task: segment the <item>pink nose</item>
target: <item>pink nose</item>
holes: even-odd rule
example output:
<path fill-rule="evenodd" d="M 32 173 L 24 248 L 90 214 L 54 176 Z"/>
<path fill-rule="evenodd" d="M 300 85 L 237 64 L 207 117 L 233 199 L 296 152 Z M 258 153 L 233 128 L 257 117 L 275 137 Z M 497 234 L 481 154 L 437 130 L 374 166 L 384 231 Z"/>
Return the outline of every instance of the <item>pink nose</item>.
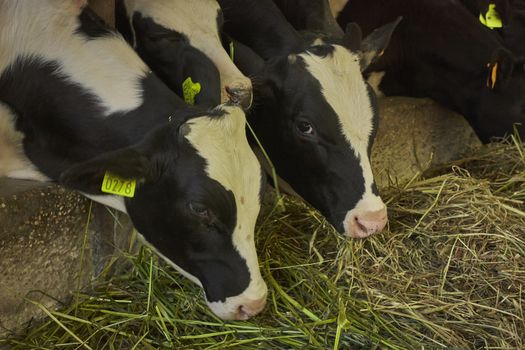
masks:
<path fill-rule="evenodd" d="M 352 237 L 359 238 L 364 238 L 381 231 L 385 226 L 388 220 L 386 208 L 377 211 L 357 212 L 354 214 L 350 215 L 346 226 L 348 230 L 347 234 Z"/>
<path fill-rule="evenodd" d="M 261 312 L 264 308 L 266 304 L 266 295 L 265 297 L 260 299 L 244 303 L 243 305 L 239 306 L 237 313 L 235 317 L 236 320 L 246 320 L 253 316 L 254 316 Z"/>

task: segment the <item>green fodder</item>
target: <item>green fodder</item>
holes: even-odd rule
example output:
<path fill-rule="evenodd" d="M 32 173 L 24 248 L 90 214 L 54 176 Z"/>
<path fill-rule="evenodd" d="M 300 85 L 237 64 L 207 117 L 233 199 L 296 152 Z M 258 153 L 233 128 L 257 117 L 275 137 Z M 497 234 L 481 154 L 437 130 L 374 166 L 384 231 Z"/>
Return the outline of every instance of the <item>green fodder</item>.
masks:
<path fill-rule="evenodd" d="M 69 308 L 61 311 L 46 310 L 49 318 L 23 335 L 0 341 L 14 349 L 383 349 L 525 349 L 524 291 L 525 285 L 525 164 L 523 148 L 516 143 L 502 143 L 489 146 L 468 158 L 434 172 L 431 177 L 416 180 L 402 188 L 390 188 L 382 191 L 389 208 L 389 229 L 366 240 L 343 239 L 317 212 L 300 202 L 286 198 L 284 211 L 274 210 L 259 220 L 257 242 L 262 273 L 269 286 L 268 305 L 262 314 L 248 321 L 224 323 L 210 313 L 203 299 L 201 291 L 145 249 L 135 256 L 123 254 L 132 266 L 109 281 L 98 281 L 90 295 L 78 294 Z"/>

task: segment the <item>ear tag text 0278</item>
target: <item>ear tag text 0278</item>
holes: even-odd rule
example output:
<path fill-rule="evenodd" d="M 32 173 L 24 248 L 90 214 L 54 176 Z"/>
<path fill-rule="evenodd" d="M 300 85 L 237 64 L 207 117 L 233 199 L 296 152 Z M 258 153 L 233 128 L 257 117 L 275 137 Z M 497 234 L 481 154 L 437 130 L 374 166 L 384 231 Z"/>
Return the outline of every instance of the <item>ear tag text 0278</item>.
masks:
<path fill-rule="evenodd" d="M 500 16 L 496 9 L 496 4 L 490 3 L 486 14 L 480 14 L 480 15 L 479 19 L 482 24 L 491 29 L 498 28 L 502 28 L 503 26 Z"/>
<path fill-rule="evenodd" d="M 191 77 L 188 77 L 182 84 L 183 92 L 183 96 L 186 103 L 193 105 L 195 104 L 195 97 L 200 93 L 201 89 L 201 84 L 197 82 L 195 83 L 193 82 Z"/>
<path fill-rule="evenodd" d="M 104 176 L 101 188 L 101 191 L 105 193 L 113 194 L 126 197 L 133 198 L 135 194 L 136 184 L 136 180 L 124 179 L 114 175 L 108 172 L 106 172 Z"/>

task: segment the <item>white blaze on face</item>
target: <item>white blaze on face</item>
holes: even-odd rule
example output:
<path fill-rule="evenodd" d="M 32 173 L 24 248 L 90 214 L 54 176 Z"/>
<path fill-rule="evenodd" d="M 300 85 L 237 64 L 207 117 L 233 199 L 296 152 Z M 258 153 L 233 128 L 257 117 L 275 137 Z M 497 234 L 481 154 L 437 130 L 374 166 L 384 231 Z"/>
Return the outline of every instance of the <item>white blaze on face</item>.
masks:
<path fill-rule="evenodd" d="M 373 131 L 373 111 L 367 87 L 362 75 L 358 56 L 350 52 L 344 47 L 337 45 L 333 45 L 334 49 L 333 53 L 322 57 L 307 53 L 300 54 L 306 65 L 307 70 L 319 81 L 323 95 L 338 117 L 341 132 L 359 161 L 363 175 L 365 192 L 358 203 L 360 211 L 378 211 L 386 207 L 381 199 L 372 192 L 372 186 L 374 181 L 368 151 L 370 141 L 370 136 Z"/>
<path fill-rule="evenodd" d="M 256 219 L 260 210 L 260 202 L 259 193 L 262 182 L 262 175 L 260 166 L 248 143 L 245 130 L 246 124 L 244 112 L 238 107 L 222 105 L 220 108 L 226 113 L 220 117 L 201 117 L 189 120 L 190 132 L 186 137 L 201 157 L 205 158 L 207 175 L 218 182 L 226 189 L 233 193 L 237 210 L 236 216 L 237 220 L 232 238 L 234 246 L 242 258 L 246 260 L 251 279 L 248 287 L 244 292 L 237 296 L 227 298 L 225 302 L 215 302 L 209 303 L 210 308 L 218 315 L 225 319 L 233 319 L 240 305 L 265 298 L 267 291 L 267 287 L 261 276 L 255 247 L 254 235 Z"/>
<path fill-rule="evenodd" d="M 0 2 L 0 69 L 1 73 L 18 59 L 42 59 L 50 63 L 59 63 L 56 75 L 82 87 L 97 96 L 107 115 L 119 111 L 127 111 L 135 109 L 142 104 L 142 91 L 139 80 L 146 75 L 149 69 L 119 35 L 112 35 L 94 40 L 89 40 L 82 34 L 75 33 L 80 23 L 77 17 L 80 10 L 73 0 L 28 0 L 26 1 L 8 1 Z"/>
<path fill-rule="evenodd" d="M 214 0 L 132 0 L 125 0 L 126 12 L 131 16 L 135 12 L 139 12 L 144 16 L 152 19 L 158 24 L 184 35 L 188 38 L 191 45 L 205 54 L 217 67 L 220 73 L 221 81 L 221 94 L 223 102 L 229 100 L 224 87 L 243 90 L 251 90 L 251 80 L 244 76 L 234 64 L 224 49 L 219 36 L 217 18 L 220 8 L 218 3 Z"/>

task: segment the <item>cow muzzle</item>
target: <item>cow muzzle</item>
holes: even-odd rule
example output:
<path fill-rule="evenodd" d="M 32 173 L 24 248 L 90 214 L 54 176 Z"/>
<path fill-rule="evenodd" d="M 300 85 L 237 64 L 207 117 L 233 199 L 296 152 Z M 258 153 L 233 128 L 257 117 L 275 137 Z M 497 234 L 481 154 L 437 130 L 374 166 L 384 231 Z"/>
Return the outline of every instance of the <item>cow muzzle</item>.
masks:
<path fill-rule="evenodd" d="M 388 221 L 387 209 L 384 203 L 377 197 L 380 200 L 375 202 L 373 206 L 369 206 L 364 203 L 359 202 L 355 209 L 349 211 L 345 217 L 343 224 L 344 229 L 347 236 L 355 238 L 364 238 L 382 231 L 386 225 Z"/>
<path fill-rule="evenodd" d="M 213 312 L 223 320 L 246 320 L 260 313 L 265 307 L 267 299 L 267 286 L 262 279 L 256 285 L 252 285 L 247 291 L 237 296 L 229 297 L 223 302 L 208 302 L 208 305 Z"/>
<path fill-rule="evenodd" d="M 264 308 L 266 304 L 267 299 L 265 295 L 265 297 L 255 300 L 251 300 L 246 302 L 238 307 L 236 314 L 234 316 L 234 320 L 246 320 L 256 315 L 261 312 Z"/>

